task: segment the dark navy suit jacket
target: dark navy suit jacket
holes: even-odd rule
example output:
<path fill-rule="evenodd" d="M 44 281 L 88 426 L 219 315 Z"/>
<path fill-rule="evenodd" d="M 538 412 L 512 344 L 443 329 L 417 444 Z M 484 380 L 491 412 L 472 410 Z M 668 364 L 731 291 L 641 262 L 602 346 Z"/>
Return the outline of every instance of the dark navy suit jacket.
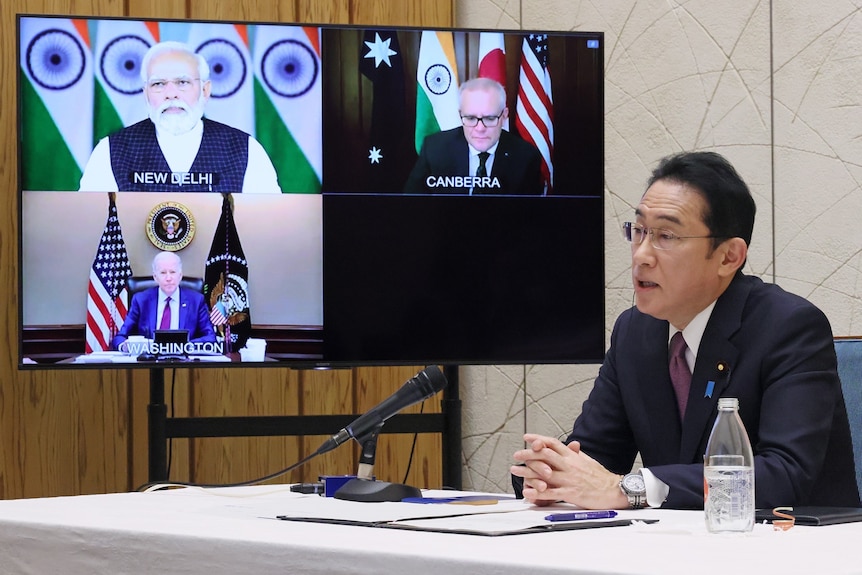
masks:
<path fill-rule="evenodd" d="M 409 176 L 404 189 L 405 193 L 468 194 L 469 188 L 428 187 L 425 180 L 429 176 L 471 176 L 469 169 L 469 147 L 462 127 L 433 134 L 425 138 L 417 161 Z M 499 178 L 501 188 L 476 189 L 473 193 L 512 195 L 540 195 L 544 192 L 541 174 L 541 155 L 536 148 L 519 137 L 503 130 L 495 154 L 490 176 Z"/>
<path fill-rule="evenodd" d="M 157 325 L 158 291 L 159 287 L 153 287 L 133 295 L 129 312 L 120 330 L 111 343 L 111 348 L 116 350 L 120 344 L 131 335 L 142 335 L 148 339 L 153 339 Z M 193 290 L 178 288 L 180 296 L 179 303 L 179 329 L 188 329 L 190 342 L 212 342 L 216 341 L 215 335 L 203 295 Z"/>
<path fill-rule="evenodd" d="M 680 423 L 668 368 L 668 324 L 631 308 L 619 316 L 611 337 L 611 344 L 595 384 L 568 439 L 581 441 L 581 449 L 615 473 L 627 473 L 639 451 L 644 466 L 670 487 L 666 508 L 703 508 L 703 456 L 716 414 L 718 397 L 739 397 L 740 413 L 755 453 L 756 507 L 761 508 L 790 505 L 860 506 L 849 426 L 841 389 L 831 328 L 825 315 L 808 301 L 756 278 L 739 273 L 715 305 L 699 347 L 684 421 Z"/>

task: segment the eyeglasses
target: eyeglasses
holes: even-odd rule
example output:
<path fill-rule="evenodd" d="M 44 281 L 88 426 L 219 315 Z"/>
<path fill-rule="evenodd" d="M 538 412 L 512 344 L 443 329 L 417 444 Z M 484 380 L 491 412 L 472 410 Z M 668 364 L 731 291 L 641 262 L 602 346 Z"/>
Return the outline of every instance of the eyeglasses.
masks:
<path fill-rule="evenodd" d="M 460 117 L 463 125 L 467 127 L 476 127 L 480 121 L 486 128 L 495 127 L 500 123 L 502 114 L 497 114 L 499 115 L 476 117 L 478 116 L 466 115 L 461 115 Z"/>
<path fill-rule="evenodd" d="M 706 238 L 717 239 L 725 238 L 726 236 L 709 235 L 695 236 L 681 236 L 667 230 L 659 228 L 651 228 L 629 222 L 625 222 L 622 226 L 623 237 L 627 241 L 635 245 L 641 245 L 648 234 L 650 238 L 651 245 L 658 250 L 670 250 L 680 244 L 678 240 L 691 239 L 702 239 Z"/>
<path fill-rule="evenodd" d="M 195 81 L 199 81 L 201 78 L 190 78 L 184 77 L 170 80 L 162 79 L 156 79 L 148 81 L 147 86 L 149 90 L 155 93 L 161 93 L 166 89 L 168 84 L 174 84 L 178 91 L 183 92 L 188 91 L 193 85 Z"/>

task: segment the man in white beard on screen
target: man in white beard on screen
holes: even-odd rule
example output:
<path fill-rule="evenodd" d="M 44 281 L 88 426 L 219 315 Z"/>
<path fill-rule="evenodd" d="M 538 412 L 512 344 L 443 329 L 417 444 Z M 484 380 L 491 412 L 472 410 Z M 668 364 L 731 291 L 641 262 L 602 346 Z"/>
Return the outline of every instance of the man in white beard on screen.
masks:
<path fill-rule="evenodd" d="M 79 191 L 219 192 L 224 193 L 280 193 L 275 168 L 259 142 L 243 131 L 203 117 L 205 106 L 211 94 L 210 70 L 206 60 L 184 43 L 170 41 L 156 44 L 149 49 L 142 60 L 141 71 L 149 118 L 127 127 L 102 139 L 92 153 L 80 182 Z"/>

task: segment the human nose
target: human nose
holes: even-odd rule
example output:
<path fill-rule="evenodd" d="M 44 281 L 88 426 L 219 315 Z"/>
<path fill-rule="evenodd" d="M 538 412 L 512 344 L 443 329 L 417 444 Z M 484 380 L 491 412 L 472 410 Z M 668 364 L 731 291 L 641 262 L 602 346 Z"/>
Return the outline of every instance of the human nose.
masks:
<path fill-rule="evenodd" d="M 632 253 L 632 260 L 634 264 L 639 265 L 645 263 L 650 263 L 654 261 L 656 248 L 653 245 L 651 231 L 645 231 L 642 241 L 639 243 L 632 241 L 631 245 Z"/>
<path fill-rule="evenodd" d="M 180 90 L 179 89 L 176 80 L 170 80 L 166 82 L 164 89 L 164 97 L 168 99 L 175 99 L 179 97 Z"/>

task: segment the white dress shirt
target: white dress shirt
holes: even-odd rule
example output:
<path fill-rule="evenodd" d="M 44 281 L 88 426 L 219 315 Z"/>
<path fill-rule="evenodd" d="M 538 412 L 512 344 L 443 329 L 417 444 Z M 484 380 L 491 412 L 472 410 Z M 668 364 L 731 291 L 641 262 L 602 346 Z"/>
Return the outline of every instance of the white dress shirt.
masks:
<path fill-rule="evenodd" d="M 171 320 L 169 328 L 173 330 L 179 329 L 180 292 L 180 288 L 179 285 L 171 296 L 171 301 L 169 302 L 171 311 Z M 162 317 L 168 296 L 160 289 L 158 291 L 158 304 L 156 320 L 156 328 L 160 329 Z"/>

